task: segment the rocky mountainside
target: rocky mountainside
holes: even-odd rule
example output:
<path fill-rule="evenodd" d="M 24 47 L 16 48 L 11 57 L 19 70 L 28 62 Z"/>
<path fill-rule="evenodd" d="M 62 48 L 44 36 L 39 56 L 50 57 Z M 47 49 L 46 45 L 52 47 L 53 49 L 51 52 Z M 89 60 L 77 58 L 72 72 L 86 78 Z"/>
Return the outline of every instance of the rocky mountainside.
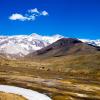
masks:
<path fill-rule="evenodd" d="M 55 42 L 48 46 L 36 51 L 37 52 L 34 52 L 26 56 L 30 58 L 35 56 L 42 57 L 56 57 L 68 55 L 71 54 L 69 55 L 74 54 L 78 54 L 78 53 L 82 54 L 86 54 L 93 53 L 99 51 L 100 51 L 100 47 L 96 46 L 94 46 L 90 44 L 85 43 L 77 39 L 71 38 L 63 38 Z"/>
<path fill-rule="evenodd" d="M 59 35 L 59 34 L 51 36 L 45 36 L 39 35 L 35 33 L 34 33 L 30 35 L 23 35 L 7 36 L 0 36 L 0 55 L 2 55 L 8 58 L 12 58 L 16 59 L 14 58 L 25 57 L 23 56 L 30 54 L 28 53 L 36 52 L 34 51 L 39 50 L 49 45 L 58 40 L 62 38 L 64 38 L 64 36 Z M 88 44 L 91 44 L 95 46 L 100 46 L 100 40 L 94 40 L 80 39 L 82 41 Z"/>

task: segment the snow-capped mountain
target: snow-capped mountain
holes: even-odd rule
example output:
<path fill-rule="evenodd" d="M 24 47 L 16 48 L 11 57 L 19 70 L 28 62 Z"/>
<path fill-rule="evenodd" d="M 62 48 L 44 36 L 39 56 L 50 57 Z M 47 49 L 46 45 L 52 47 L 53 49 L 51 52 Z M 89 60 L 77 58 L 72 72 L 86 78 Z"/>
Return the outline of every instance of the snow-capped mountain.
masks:
<path fill-rule="evenodd" d="M 44 36 L 34 33 L 29 36 L 31 36 L 35 39 L 41 40 L 47 42 L 51 44 L 52 43 L 58 40 L 59 39 L 63 38 L 64 36 L 57 34 L 56 34 L 52 36 Z"/>
<path fill-rule="evenodd" d="M 50 44 L 63 37 L 64 36 L 59 35 L 49 36 L 45 36 L 39 35 L 35 33 L 34 33 L 30 35 L 23 35 L 7 36 L 0 36 L 0 53 L 5 55 L 6 56 L 10 58 L 13 58 L 22 57 L 32 52 L 40 49 Z"/>
<path fill-rule="evenodd" d="M 32 52 L 40 49 L 43 48 L 48 45 L 62 38 L 64 38 L 64 36 L 58 34 L 51 36 L 44 36 L 34 33 L 30 35 L 22 35 L 6 36 L 0 36 L 0 54 L 3 55 L 4 55 L 9 58 L 14 58 L 23 57 L 28 54 Z M 91 44 L 96 46 L 100 46 L 100 40 L 95 40 L 83 39 L 79 39 L 82 41 L 86 43 Z"/>
<path fill-rule="evenodd" d="M 95 46 L 100 46 L 100 40 L 99 39 L 95 40 L 85 39 L 80 39 L 81 41 L 86 43 L 91 44 Z"/>

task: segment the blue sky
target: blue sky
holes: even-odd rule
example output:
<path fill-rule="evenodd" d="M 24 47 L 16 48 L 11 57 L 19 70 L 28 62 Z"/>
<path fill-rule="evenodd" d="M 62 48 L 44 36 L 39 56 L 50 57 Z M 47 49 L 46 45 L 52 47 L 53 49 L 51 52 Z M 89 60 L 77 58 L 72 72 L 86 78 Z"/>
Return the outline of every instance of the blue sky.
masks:
<path fill-rule="evenodd" d="M 79 38 L 96 39 L 100 39 L 100 0 L 0 0 L 0 35 L 8 35 L 25 34 L 38 33 L 42 35 L 47 35 L 60 34 L 69 37 Z M 20 16 L 26 18 L 26 19 L 25 20 L 11 19 L 13 14 L 19 14 L 23 16 Z M 37 9 L 39 13 L 38 12 L 38 16 L 36 12 L 34 12 L 35 20 L 34 18 L 29 19 L 30 17 L 33 13 L 29 13 L 28 11 L 33 9 Z M 47 15 L 42 15 L 43 10 L 44 11 L 47 12 Z M 26 17 L 27 17 L 29 18 L 27 19 Z M 14 15 L 13 17 L 15 18 Z"/>

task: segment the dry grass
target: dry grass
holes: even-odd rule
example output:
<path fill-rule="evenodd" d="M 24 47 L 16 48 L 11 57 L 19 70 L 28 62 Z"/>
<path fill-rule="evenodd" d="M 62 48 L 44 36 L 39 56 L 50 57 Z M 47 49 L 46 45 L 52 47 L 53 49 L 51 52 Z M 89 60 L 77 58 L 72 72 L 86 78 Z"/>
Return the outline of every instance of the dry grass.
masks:
<path fill-rule="evenodd" d="M 28 100 L 23 97 L 18 95 L 8 93 L 0 92 L 0 100 Z"/>
<path fill-rule="evenodd" d="M 53 100 L 95 100 L 99 100 L 100 98 L 100 53 L 94 53 L 96 54 L 80 55 L 71 55 L 60 57 L 53 57 L 46 59 L 40 59 L 22 60 L 13 60 L 1 59 L 0 62 L 0 83 L 2 84 L 6 84 L 18 86 L 28 88 L 41 92 L 48 94 Z M 85 97 L 79 97 L 83 95 L 81 94 L 84 94 L 88 96 L 89 97 L 83 98 Z"/>

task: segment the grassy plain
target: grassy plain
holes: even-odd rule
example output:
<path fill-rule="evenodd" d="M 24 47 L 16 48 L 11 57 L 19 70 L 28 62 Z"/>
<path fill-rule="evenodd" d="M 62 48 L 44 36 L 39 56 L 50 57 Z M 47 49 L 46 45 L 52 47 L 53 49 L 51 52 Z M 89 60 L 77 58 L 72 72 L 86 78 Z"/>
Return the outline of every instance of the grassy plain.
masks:
<path fill-rule="evenodd" d="M 43 58 L 34 59 L 16 60 L 0 59 L 0 84 L 4 84 L 17 86 L 27 88 L 38 91 L 38 92 L 43 93 L 49 96 L 54 100 L 100 100 L 100 53 L 96 52 L 98 53 L 91 54 L 79 55 L 71 55 L 59 57 Z"/>

